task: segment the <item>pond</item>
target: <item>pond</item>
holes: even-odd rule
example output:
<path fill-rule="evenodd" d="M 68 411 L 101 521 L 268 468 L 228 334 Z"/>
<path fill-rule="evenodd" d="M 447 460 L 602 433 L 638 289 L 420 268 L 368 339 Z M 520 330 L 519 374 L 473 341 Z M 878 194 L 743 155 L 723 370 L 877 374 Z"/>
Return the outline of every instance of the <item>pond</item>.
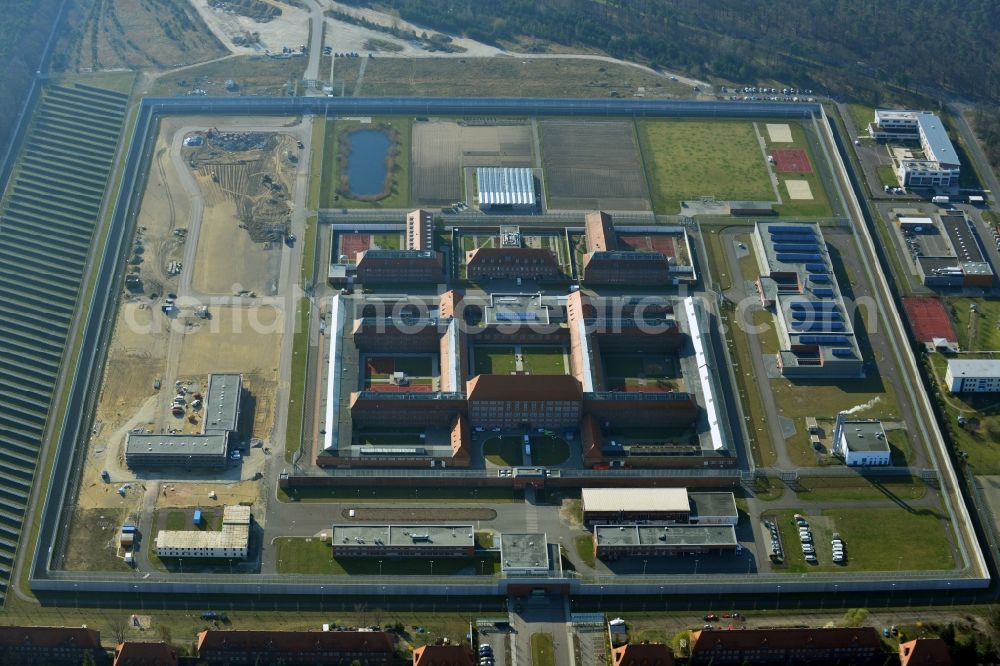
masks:
<path fill-rule="evenodd" d="M 349 154 L 346 165 L 347 185 L 348 195 L 354 197 L 370 197 L 381 194 L 386 190 L 387 172 L 389 165 L 389 152 L 391 145 L 391 139 L 385 131 L 369 129 L 351 131 L 346 137 L 349 149 Z"/>

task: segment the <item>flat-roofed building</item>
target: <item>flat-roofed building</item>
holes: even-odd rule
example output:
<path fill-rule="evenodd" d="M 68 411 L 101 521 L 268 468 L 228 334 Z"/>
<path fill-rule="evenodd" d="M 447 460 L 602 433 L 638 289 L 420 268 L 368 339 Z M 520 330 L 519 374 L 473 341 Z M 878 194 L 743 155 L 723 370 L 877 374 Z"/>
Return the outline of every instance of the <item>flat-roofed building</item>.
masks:
<path fill-rule="evenodd" d="M 342 525 L 332 525 L 331 544 L 334 557 L 471 557 L 476 552 L 473 525 Z"/>
<path fill-rule="evenodd" d="M 780 349 L 776 356 L 778 370 L 786 377 L 819 378 L 856 378 L 864 375 L 864 363 L 851 323 L 852 316 L 846 308 L 819 225 L 814 223 L 771 223 L 757 222 L 753 239 L 760 275 L 756 285 L 762 304 L 774 313 Z"/>
<path fill-rule="evenodd" d="M 547 539 L 545 533 L 503 533 L 500 540 L 501 550 L 501 565 L 504 573 L 518 575 L 546 574 L 550 566 Z"/>
<path fill-rule="evenodd" d="M 588 524 L 601 523 L 632 523 L 641 521 L 658 522 L 688 523 L 691 511 L 687 488 L 583 488 L 581 492 L 583 507 L 584 522 Z"/>
<path fill-rule="evenodd" d="M 881 421 L 872 419 L 864 419 L 850 420 L 842 414 L 838 414 L 833 436 L 833 451 L 842 457 L 848 466 L 887 466 L 891 464 L 891 451 Z"/>
<path fill-rule="evenodd" d="M 157 533 L 155 548 L 158 557 L 245 559 L 248 555 L 251 514 L 250 506 L 225 506 L 223 513 L 223 522 L 220 531 L 203 530 L 161 530 Z"/>
<path fill-rule="evenodd" d="M 254 666 L 258 664 L 283 664 L 301 666 L 316 666 L 357 662 L 371 666 L 389 666 L 397 663 L 394 637 L 389 633 L 378 631 L 331 631 L 205 630 L 198 634 L 196 649 L 198 663 L 210 666 Z"/>
<path fill-rule="evenodd" d="M 734 494 L 730 492 L 705 492 L 703 493 L 688 493 L 690 508 L 689 523 L 694 524 L 727 524 L 735 526 L 738 522 L 739 516 Z"/>
<path fill-rule="evenodd" d="M 476 181 L 479 205 L 484 211 L 493 210 L 529 210 L 537 208 L 533 173 L 531 168 L 489 167 L 476 168 Z"/>
<path fill-rule="evenodd" d="M 1000 392 L 1000 360 L 978 359 L 948 359 L 945 381 L 950 393 L 993 393 Z"/>
<path fill-rule="evenodd" d="M 925 187 L 950 190 L 959 186 L 960 174 L 960 160 L 943 123 L 934 113 L 923 111 L 879 109 L 875 111 L 874 121 L 869 125 L 869 134 L 877 140 L 904 140 L 919 141 L 924 154 L 923 158 L 905 158 L 900 160 L 897 169 L 899 180 L 905 187 Z"/>
<path fill-rule="evenodd" d="M 668 525 L 630 524 L 595 525 L 593 529 L 594 552 L 597 557 L 607 559 L 630 556 L 667 556 L 671 555 L 734 551 L 738 544 L 734 527 L 728 524 L 706 525 L 672 524 Z"/>
<path fill-rule="evenodd" d="M 126 438 L 125 460 L 128 467 L 134 469 L 158 469 L 174 467 L 185 468 L 201 468 L 224 467 L 227 463 L 228 434 L 199 435 L 195 434 L 153 434 L 129 433 Z"/>
<path fill-rule="evenodd" d="M 239 430 L 240 409 L 242 393 L 242 375 L 235 373 L 210 374 L 208 378 L 208 385 L 204 407 L 204 421 L 202 431 L 206 434 L 227 434 Z"/>
<path fill-rule="evenodd" d="M 764 664 L 817 664 L 827 666 L 846 664 L 858 666 L 883 666 L 890 656 L 884 651 L 878 631 L 872 627 L 853 628 L 787 629 L 751 629 L 724 631 L 694 631 L 691 635 L 689 664 L 718 666 L 732 663 L 737 666 Z"/>

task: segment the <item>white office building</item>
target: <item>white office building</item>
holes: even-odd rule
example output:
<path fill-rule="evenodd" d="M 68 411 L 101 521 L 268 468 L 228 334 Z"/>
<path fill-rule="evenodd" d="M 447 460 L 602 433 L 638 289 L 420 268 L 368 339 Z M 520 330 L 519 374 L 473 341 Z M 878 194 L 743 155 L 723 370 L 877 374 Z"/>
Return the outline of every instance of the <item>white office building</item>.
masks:
<path fill-rule="evenodd" d="M 874 122 L 868 126 L 870 135 L 877 140 L 919 141 L 923 154 L 922 158 L 901 159 L 897 167 L 897 173 L 900 183 L 906 187 L 922 187 L 938 189 L 950 189 L 959 187 L 960 162 L 956 151 L 941 120 L 933 113 L 923 111 L 879 109 L 875 113 Z"/>
<path fill-rule="evenodd" d="M 948 363 L 945 380 L 950 393 L 993 393 L 1000 392 L 1000 360 L 960 360 L 950 359 Z"/>
<path fill-rule="evenodd" d="M 837 419 L 834 431 L 834 442 L 833 447 L 834 453 L 842 457 L 848 466 L 887 466 L 891 464 L 891 451 L 881 422 L 877 420 L 847 420 L 841 413 Z"/>

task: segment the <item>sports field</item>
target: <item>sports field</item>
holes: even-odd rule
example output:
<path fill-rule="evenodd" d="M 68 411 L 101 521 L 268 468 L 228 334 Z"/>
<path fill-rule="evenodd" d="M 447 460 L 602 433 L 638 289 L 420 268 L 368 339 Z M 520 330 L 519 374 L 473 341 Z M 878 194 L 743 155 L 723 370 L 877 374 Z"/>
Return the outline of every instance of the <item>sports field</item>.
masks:
<path fill-rule="evenodd" d="M 544 375 L 566 375 L 565 350 L 559 346 L 550 346 L 477 346 L 473 348 L 473 374 L 511 374 L 515 372 Z"/>
<path fill-rule="evenodd" d="M 823 182 L 816 168 L 816 160 L 803 127 L 797 123 L 788 123 L 790 141 L 772 141 L 768 133 L 764 133 L 769 153 L 775 157 L 775 170 L 779 183 L 779 190 L 784 203 L 774 207 L 781 216 L 810 217 L 827 217 L 833 214 Z"/>
<path fill-rule="evenodd" d="M 681 200 L 695 200 L 704 196 L 712 196 L 719 200 L 774 201 L 774 195 L 765 159 L 752 123 L 747 121 L 725 120 L 645 120 L 638 123 L 641 148 L 655 211 L 661 213 L 678 213 Z"/>

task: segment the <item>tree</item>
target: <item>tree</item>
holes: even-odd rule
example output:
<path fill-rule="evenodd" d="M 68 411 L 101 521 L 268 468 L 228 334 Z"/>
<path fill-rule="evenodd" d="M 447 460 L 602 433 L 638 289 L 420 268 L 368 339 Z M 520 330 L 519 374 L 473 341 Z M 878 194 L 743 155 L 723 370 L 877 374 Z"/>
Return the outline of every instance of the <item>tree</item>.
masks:
<path fill-rule="evenodd" d="M 853 609 L 848 609 L 844 616 L 843 621 L 846 627 L 857 627 L 862 626 L 867 619 L 868 615 L 868 610 L 861 608 L 851 608 Z"/>

